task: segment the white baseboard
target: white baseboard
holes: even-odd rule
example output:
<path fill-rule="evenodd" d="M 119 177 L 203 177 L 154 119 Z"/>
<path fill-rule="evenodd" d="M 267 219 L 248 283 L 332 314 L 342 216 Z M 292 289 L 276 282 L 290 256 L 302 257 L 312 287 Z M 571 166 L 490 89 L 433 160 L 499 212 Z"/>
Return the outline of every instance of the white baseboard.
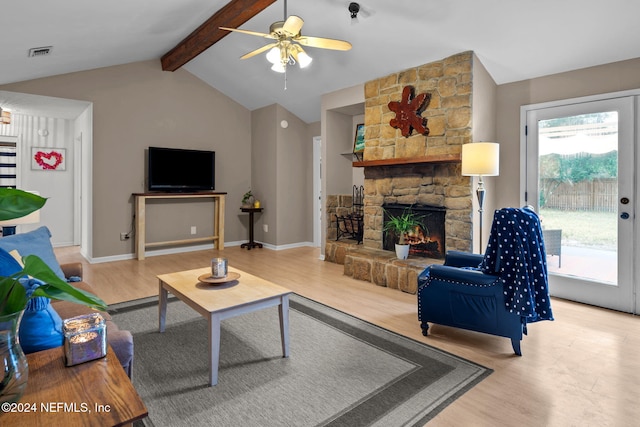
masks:
<path fill-rule="evenodd" d="M 277 251 L 282 250 L 297 248 L 304 247 L 314 247 L 313 242 L 302 242 L 290 244 L 282 245 L 275 245 L 259 242 L 262 243 L 264 248 L 266 248 Z"/>
<path fill-rule="evenodd" d="M 207 250 L 213 250 L 213 244 L 198 245 L 178 248 L 159 249 L 146 251 L 145 257 L 151 257 L 156 256 Z M 117 261 L 136 259 L 134 252 L 128 254 L 117 255 L 104 257 L 90 258 L 83 254 L 89 263 L 94 264 Z M 301 242 L 297 243 L 284 245 L 274 245 L 263 243 L 264 248 L 276 251 L 295 248 L 313 246 L 313 242 Z M 224 242 L 225 247 L 231 247 L 240 246 L 245 241 L 236 241 L 232 242 Z"/>

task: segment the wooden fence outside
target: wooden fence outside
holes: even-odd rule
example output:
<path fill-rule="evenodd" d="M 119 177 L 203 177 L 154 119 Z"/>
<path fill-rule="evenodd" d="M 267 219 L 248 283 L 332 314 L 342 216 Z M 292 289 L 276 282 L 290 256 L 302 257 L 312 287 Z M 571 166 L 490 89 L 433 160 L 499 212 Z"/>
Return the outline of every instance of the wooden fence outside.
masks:
<path fill-rule="evenodd" d="M 545 208 L 563 210 L 613 212 L 617 211 L 617 200 L 618 196 L 617 187 L 617 179 L 603 179 L 587 181 L 583 181 L 576 183 L 562 183 L 558 185 L 552 180 L 542 179 L 540 183 L 540 189 L 548 189 L 545 193 Z"/>

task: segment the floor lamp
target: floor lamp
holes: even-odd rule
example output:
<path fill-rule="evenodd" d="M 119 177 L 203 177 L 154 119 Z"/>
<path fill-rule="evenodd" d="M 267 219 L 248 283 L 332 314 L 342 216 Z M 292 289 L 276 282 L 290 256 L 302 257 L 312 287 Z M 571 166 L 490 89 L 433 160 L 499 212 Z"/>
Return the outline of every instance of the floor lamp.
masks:
<path fill-rule="evenodd" d="M 478 176 L 478 186 L 476 192 L 479 208 L 479 254 L 483 253 L 482 239 L 483 233 L 483 210 L 485 195 L 485 190 L 483 180 L 483 176 L 495 176 L 499 175 L 499 144 L 490 142 L 465 143 L 462 147 L 462 176 Z"/>

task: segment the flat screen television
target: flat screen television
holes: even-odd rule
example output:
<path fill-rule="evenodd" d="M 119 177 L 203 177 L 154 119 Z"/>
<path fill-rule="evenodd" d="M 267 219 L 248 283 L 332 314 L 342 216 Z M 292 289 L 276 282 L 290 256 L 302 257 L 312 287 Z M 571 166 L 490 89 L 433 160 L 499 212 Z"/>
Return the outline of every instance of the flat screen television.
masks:
<path fill-rule="evenodd" d="M 210 191 L 215 190 L 215 151 L 209 151 L 171 148 L 149 147 L 148 151 L 147 174 L 149 191 L 172 192 L 187 192 Z"/>

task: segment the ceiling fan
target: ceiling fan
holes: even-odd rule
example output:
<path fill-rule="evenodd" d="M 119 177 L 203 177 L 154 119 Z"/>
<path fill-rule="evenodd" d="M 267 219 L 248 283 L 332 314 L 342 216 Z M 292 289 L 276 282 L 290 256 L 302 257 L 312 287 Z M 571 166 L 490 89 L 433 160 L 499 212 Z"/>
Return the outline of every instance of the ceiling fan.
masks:
<path fill-rule="evenodd" d="M 295 15 L 287 16 L 287 1 L 284 1 L 284 21 L 276 21 L 270 25 L 269 33 L 262 33 L 248 30 L 220 27 L 220 29 L 258 36 L 276 41 L 259 48 L 242 56 L 240 59 L 247 59 L 266 51 L 269 51 L 266 57 L 273 65 L 271 69 L 274 71 L 284 73 L 286 70 L 287 65 L 293 65 L 297 62 L 302 69 L 311 63 L 312 59 L 303 49 L 301 45 L 310 47 L 345 51 L 350 50 L 352 46 L 349 42 L 341 40 L 307 36 L 303 36 L 300 31 L 304 23 L 303 19 Z"/>

